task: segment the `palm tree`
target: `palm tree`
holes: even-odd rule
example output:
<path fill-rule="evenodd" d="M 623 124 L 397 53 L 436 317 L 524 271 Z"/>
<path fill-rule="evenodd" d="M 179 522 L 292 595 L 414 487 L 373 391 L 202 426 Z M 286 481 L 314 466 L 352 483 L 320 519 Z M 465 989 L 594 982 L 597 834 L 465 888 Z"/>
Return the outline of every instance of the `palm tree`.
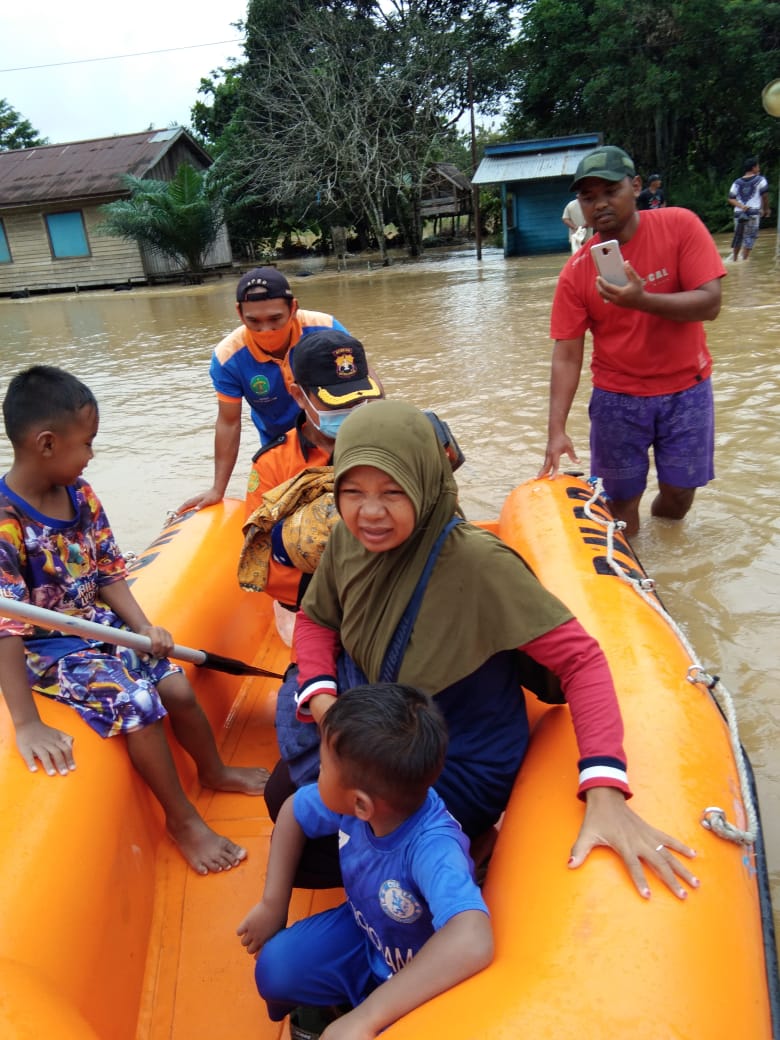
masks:
<path fill-rule="evenodd" d="M 181 163 L 172 181 L 144 179 L 127 174 L 122 178 L 124 186 L 130 191 L 130 197 L 107 204 L 101 207 L 106 219 L 96 229 L 102 234 L 135 241 L 141 246 L 151 247 L 181 265 L 184 270 L 199 274 L 203 269 L 206 254 L 217 238 L 223 223 L 222 213 L 207 195 L 205 172 L 199 172 L 187 163 Z"/>

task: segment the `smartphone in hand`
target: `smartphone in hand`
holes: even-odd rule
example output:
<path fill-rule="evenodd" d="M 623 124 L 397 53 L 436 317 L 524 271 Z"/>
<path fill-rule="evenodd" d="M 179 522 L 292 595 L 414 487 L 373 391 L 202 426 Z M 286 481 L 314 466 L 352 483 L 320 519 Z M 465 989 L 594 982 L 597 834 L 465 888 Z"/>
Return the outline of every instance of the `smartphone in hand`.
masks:
<path fill-rule="evenodd" d="M 606 281 L 619 286 L 628 284 L 628 278 L 623 267 L 623 260 L 617 240 L 610 240 L 592 245 L 590 251 L 599 274 Z"/>

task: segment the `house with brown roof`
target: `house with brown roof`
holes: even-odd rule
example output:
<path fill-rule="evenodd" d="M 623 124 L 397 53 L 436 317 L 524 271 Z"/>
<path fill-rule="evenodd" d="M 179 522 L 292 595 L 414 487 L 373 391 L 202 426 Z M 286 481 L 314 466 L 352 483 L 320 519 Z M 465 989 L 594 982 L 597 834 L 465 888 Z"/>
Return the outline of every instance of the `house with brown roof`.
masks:
<path fill-rule="evenodd" d="M 100 207 L 130 194 L 121 181 L 122 175 L 170 181 L 183 161 L 200 171 L 210 167 L 212 160 L 185 129 L 176 128 L 0 152 L 0 295 L 21 294 L 140 284 L 170 278 L 182 272 L 173 261 L 132 241 L 96 234 L 95 227 L 104 220 Z M 232 258 L 227 230 L 224 226 L 207 259 L 207 267 L 230 265 Z"/>

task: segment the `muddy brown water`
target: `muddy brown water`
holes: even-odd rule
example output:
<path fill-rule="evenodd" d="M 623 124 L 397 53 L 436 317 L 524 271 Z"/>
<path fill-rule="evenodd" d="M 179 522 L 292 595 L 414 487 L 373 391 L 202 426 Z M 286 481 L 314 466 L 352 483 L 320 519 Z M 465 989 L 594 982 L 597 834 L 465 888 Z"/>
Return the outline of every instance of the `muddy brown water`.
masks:
<path fill-rule="evenodd" d="M 720 675 L 735 699 L 741 736 L 756 773 L 777 919 L 780 902 L 780 641 L 777 637 L 780 561 L 777 460 L 780 395 L 777 354 L 780 337 L 780 265 L 775 260 L 775 236 L 765 230 L 749 263 L 728 266 L 721 316 L 707 330 L 713 356 L 717 431 L 716 480 L 699 492 L 691 514 L 682 524 L 650 519 L 643 501 L 643 527 L 633 544 L 648 573 L 655 578 L 665 604 L 708 670 Z M 302 307 L 333 312 L 363 342 L 388 394 L 434 409 L 449 422 L 467 457 L 457 475 L 466 514 L 474 519 L 496 516 L 508 491 L 537 472 L 544 451 L 550 347 L 548 325 L 551 297 L 565 255 L 505 260 L 500 251 L 488 248 L 478 263 L 472 249 L 381 268 L 355 257 L 341 274 L 329 268 L 303 276 L 295 264 L 285 265 Z M 168 511 L 210 484 L 215 400 L 207 374 L 211 349 L 236 323 L 233 295 L 237 274 L 203 285 L 0 301 L 0 382 L 31 363 L 44 362 L 68 368 L 90 385 L 101 403 L 101 427 L 87 475 L 101 497 L 123 549 L 139 551 L 157 535 Z M 582 461 L 587 464 L 587 378 L 582 379 L 569 427 Z M 257 435 L 247 419 L 230 493 L 241 495 Z M 5 440 L 0 441 L 0 472 L 7 470 L 11 453 Z M 729 243 L 724 236 L 717 241 L 724 256 Z"/>

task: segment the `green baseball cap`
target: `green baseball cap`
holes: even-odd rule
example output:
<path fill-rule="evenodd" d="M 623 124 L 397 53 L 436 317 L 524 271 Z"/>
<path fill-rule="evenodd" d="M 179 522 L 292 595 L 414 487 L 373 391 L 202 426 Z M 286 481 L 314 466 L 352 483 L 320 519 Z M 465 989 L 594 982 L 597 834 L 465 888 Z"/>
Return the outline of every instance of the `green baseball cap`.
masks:
<path fill-rule="evenodd" d="M 570 190 L 575 191 L 579 182 L 588 177 L 598 178 L 613 182 L 618 182 L 627 176 L 634 177 L 636 173 L 633 161 L 629 155 L 619 147 L 606 145 L 586 155 L 579 163 Z"/>

